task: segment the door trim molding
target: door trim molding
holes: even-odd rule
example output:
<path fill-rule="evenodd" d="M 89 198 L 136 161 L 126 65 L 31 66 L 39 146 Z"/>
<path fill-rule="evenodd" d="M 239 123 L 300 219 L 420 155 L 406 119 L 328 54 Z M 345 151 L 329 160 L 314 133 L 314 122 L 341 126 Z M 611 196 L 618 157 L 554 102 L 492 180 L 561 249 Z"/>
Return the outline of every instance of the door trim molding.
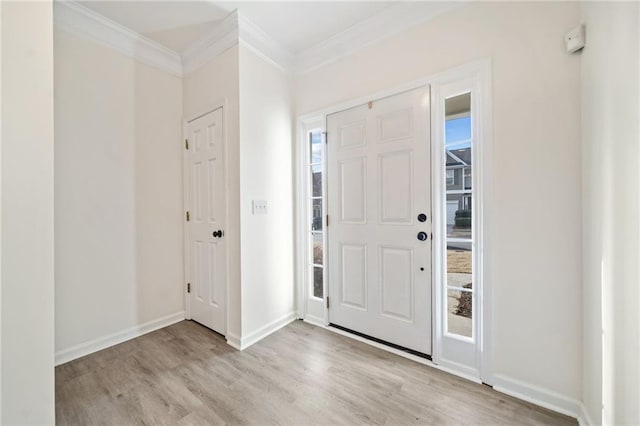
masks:
<path fill-rule="evenodd" d="M 446 229 L 446 210 L 443 167 L 444 151 L 440 145 L 433 145 L 432 167 L 434 171 L 433 191 L 434 221 L 434 283 L 438 283 L 434 288 L 434 327 L 435 339 L 438 343 L 434 351 L 434 362 L 459 370 L 465 370 L 481 378 L 484 383 L 493 384 L 491 361 L 492 357 L 491 344 L 491 222 L 492 190 L 491 186 L 493 177 L 492 171 L 491 104 L 491 61 L 485 60 L 451 70 L 432 80 L 432 141 L 444 140 L 444 98 L 457 93 L 471 92 L 474 146 L 473 157 L 473 189 L 474 201 L 473 228 L 474 232 L 473 271 L 473 282 L 475 302 L 473 324 L 475 332 L 474 340 L 464 337 L 446 333 L 444 323 L 447 307 L 443 250 L 446 245 L 446 238 L 440 231 Z M 473 359 L 473 365 L 461 364 L 465 356 Z"/>
<path fill-rule="evenodd" d="M 187 293 L 187 283 L 190 283 L 190 241 L 188 229 L 189 224 L 184 215 L 189 209 L 189 201 L 190 185 L 188 169 L 189 155 L 189 150 L 185 148 L 184 144 L 188 137 L 188 127 L 189 123 L 197 119 L 218 109 L 222 108 L 222 119 L 223 127 L 222 132 L 223 156 L 225 164 L 224 170 L 225 180 L 225 214 L 228 227 L 229 213 L 229 174 L 227 140 L 227 108 L 228 100 L 225 98 L 211 104 L 206 108 L 188 116 L 183 117 L 182 136 L 181 144 L 183 153 L 183 229 L 184 236 L 183 259 L 184 282 L 183 286 L 185 298 L 185 307 L 184 314 L 186 320 L 191 320 L 191 306 L 189 293 Z M 224 334 L 226 338 L 229 334 L 229 245 L 227 242 L 226 270 L 225 285 L 225 316 Z"/>
<path fill-rule="evenodd" d="M 309 284 L 308 278 L 304 273 L 305 264 L 300 263 L 300 259 L 305 259 L 306 241 L 305 228 L 299 224 L 305 219 L 305 211 L 303 201 L 306 194 L 303 180 L 305 143 L 303 136 L 306 124 L 319 120 L 323 122 L 326 130 L 326 117 L 331 114 L 365 104 L 373 99 L 380 99 L 427 85 L 431 86 L 431 110 L 433 114 L 433 86 L 443 82 L 467 78 L 478 74 L 482 96 L 480 107 L 483 113 L 480 118 L 482 137 L 481 159 L 482 163 L 482 196 L 483 200 L 482 229 L 483 260 L 481 270 L 483 284 L 478 293 L 481 299 L 478 305 L 483 320 L 478 332 L 478 341 L 482 349 L 476 381 L 481 378 L 484 383 L 493 384 L 492 348 L 492 326 L 491 303 L 492 297 L 491 232 L 492 218 L 489 206 L 493 205 L 493 188 L 491 184 L 493 176 L 492 155 L 492 113 L 491 58 L 484 58 L 400 85 L 333 105 L 297 116 L 298 141 L 296 145 L 297 171 L 296 210 L 297 230 L 296 234 L 297 274 L 298 313 L 304 319 L 316 325 L 325 326 L 328 315 L 326 307 L 324 314 L 325 319 L 324 324 L 316 317 L 308 319 L 305 310 L 305 291 Z M 436 317 L 432 323 L 432 350 L 434 357 L 441 343 L 435 331 L 440 325 Z M 468 369 L 461 369 L 453 363 L 446 367 L 442 365 L 437 367 L 470 379 Z M 432 286 L 433 292 L 439 285 L 435 279 Z M 433 294 L 432 304 L 440 300 Z M 332 265 L 325 264 L 325 274 Z M 436 250 L 432 250 L 432 256 L 436 255 Z M 432 142 L 434 140 L 432 122 Z"/>
<path fill-rule="evenodd" d="M 298 132 L 297 139 L 300 143 L 295 145 L 294 155 L 296 159 L 295 204 L 295 241 L 296 245 L 295 256 L 295 275 L 297 280 L 296 295 L 296 310 L 299 318 L 307 318 L 311 315 L 318 324 L 328 325 L 328 319 L 325 299 L 309 298 L 310 283 L 309 278 L 311 273 L 307 249 L 310 243 L 309 230 L 306 223 L 309 218 L 309 211 L 307 203 L 307 189 L 310 183 L 307 178 L 309 152 L 309 148 L 306 137 L 310 131 L 320 129 L 322 133 L 326 131 L 325 117 L 313 117 L 306 120 L 299 121 L 297 128 Z M 323 204 L 326 213 L 326 162 L 322 166 L 323 180 L 322 184 Z M 317 307 L 321 305 L 322 316 L 310 314 L 309 302 Z M 326 265 L 323 272 L 323 298 L 327 296 L 327 270 Z M 328 230 L 324 226 L 323 235 L 323 252 L 326 252 L 327 234 Z M 322 261 L 326 264 L 326 253 Z"/>

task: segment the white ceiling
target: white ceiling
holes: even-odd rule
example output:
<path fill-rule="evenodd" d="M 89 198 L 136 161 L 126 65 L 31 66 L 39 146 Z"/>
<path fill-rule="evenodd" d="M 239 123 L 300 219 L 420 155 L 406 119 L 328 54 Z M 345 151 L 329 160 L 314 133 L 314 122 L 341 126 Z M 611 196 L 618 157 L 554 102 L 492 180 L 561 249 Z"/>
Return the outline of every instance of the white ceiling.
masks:
<path fill-rule="evenodd" d="M 294 54 L 317 44 L 373 16 L 382 13 L 395 3 L 391 1 L 346 1 L 342 2 L 328 1 L 304 1 L 282 2 L 260 1 L 178 1 L 98 1 L 84 0 L 81 4 L 103 15 L 176 51 L 181 52 L 188 46 L 203 36 L 232 11 L 237 8 L 241 14 L 262 29 L 273 39 Z"/>

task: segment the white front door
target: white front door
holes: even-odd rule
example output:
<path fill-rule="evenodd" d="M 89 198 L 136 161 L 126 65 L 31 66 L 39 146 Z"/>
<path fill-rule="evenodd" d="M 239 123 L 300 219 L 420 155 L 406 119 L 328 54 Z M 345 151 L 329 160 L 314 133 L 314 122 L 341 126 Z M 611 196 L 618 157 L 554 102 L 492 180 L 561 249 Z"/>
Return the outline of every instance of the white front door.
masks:
<path fill-rule="evenodd" d="M 328 205 L 329 223 L 328 231 L 329 277 L 329 322 L 422 353 L 431 354 L 431 225 L 430 119 L 428 87 L 423 87 L 327 116 Z"/>
<path fill-rule="evenodd" d="M 223 109 L 219 108 L 188 123 L 188 195 L 189 215 L 187 226 L 189 245 L 187 254 L 189 261 L 190 292 L 188 296 L 190 304 L 190 314 L 192 319 L 222 334 L 226 334 L 226 240 L 224 233 L 226 222 L 226 195 L 225 191 Z"/>

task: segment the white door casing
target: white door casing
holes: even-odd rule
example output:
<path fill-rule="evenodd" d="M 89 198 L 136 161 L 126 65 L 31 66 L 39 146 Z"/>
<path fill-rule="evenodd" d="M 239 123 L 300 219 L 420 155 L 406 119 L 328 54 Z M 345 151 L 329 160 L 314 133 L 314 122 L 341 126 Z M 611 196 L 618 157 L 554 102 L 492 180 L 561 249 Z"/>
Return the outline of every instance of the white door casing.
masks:
<path fill-rule="evenodd" d="M 222 334 L 226 334 L 226 264 L 227 248 L 226 239 L 223 233 L 226 228 L 226 195 L 224 149 L 223 108 L 221 107 L 187 123 L 187 131 L 189 148 L 187 152 L 187 173 L 188 185 L 187 206 L 189 214 L 187 225 L 188 244 L 187 257 L 190 281 L 190 292 L 187 296 L 189 300 L 190 318 Z"/>
<path fill-rule="evenodd" d="M 432 293 L 431 278 L 431 195 L 429 87 L 425 86 L 327 116 L 328 235 L 329 275 L 329 322 L 395 344 L 426 354 L 431 354 Z M 427 241 L 417 240 L 419 231 L 428 235 Z M 422 213 L 427 216 L 426 222 L 419 222 L 417 216 Z"/>

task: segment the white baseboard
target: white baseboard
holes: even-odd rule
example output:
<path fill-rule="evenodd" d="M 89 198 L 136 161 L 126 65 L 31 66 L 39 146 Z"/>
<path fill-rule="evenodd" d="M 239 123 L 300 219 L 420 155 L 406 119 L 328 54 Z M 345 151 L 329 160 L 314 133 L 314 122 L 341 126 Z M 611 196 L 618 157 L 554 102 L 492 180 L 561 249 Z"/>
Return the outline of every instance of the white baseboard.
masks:
<path fill-rule="evenodd" d="M 240 337 L 239 337 L 234 334 L 230 332 L 227 332 L 226 339 L 228 344 L 234 348 L 238 350 L 241 350 L 241 341 Z"/>
<path fill-rule="evenodd" d="M 493 377 L 493 386 L 494 390 L 534 404 L 548 409 L 580 420 L 583 414 L 582 403 L 579 401 L 556 392 L 527 383 L 496 373 Z"/>
<path fill-rule="evenodd" d="M 548 390 L 500 375 L 493 375 L 493 388 L 497 391 L 571 417 L 577 418 L 581 426 L 590 426 L 594 425 L 590 420 L 581 402 L 552 391 Z M 435 364 L 431 361 L 379 343 L 336 328 L 327 326 L 312 320 L 305 318 L 304 321 L 330 331 L 398 355 L 419 363 L 477 383 L 482 383 L 475 375 L 467 375 L 457 369 L 453 369 L 446 366 Z"/>
<path fill-rule="evenodd" d="M 598 424 L 593 422 L 584 403 L 580 403 L 580 413 L 578 417 L 577 418 L 579 425 L 580 426 L 594 426 Z"/>
<path fill-rule="evenodd" d="M 293 311 L 283 316 L 248 334 L 239 338 L 236 336 L 228 333 L 227 339 L 227 343 L 238 350 L 243 350 L 256 343 L 271 334 L 297 319 L 297 313 Z"/>
<path fill-rule="evenodd" d="M 307 314 L 303 319 L 306 322 L 310 323 L 310 324 L 322 327 L 326 327 L 326 321 L 322 318 Z"/>
<path fill-rule="evenodd" d="M 173 314 L 150 321 L 121 331 L 80 344 L 69 348 L 55 352 L 55 366 L 60 365 L 70 361 L 124 342 L 148 333 L 181 321 L 185 319 L 185 312 L 181 311 Z"/>

